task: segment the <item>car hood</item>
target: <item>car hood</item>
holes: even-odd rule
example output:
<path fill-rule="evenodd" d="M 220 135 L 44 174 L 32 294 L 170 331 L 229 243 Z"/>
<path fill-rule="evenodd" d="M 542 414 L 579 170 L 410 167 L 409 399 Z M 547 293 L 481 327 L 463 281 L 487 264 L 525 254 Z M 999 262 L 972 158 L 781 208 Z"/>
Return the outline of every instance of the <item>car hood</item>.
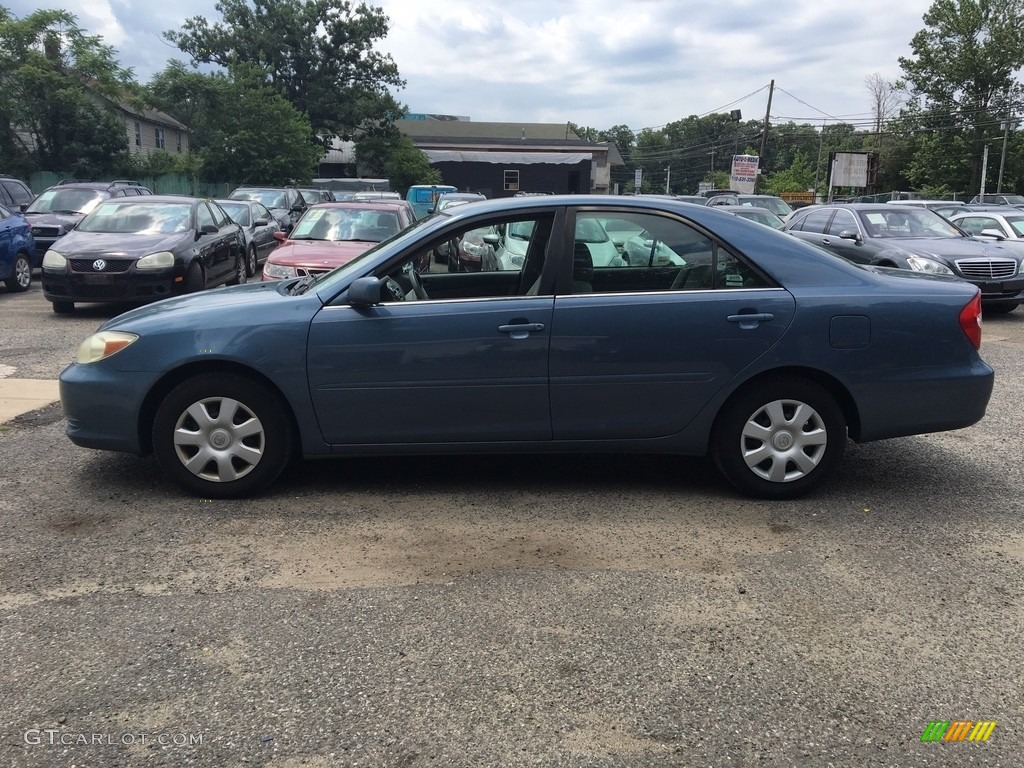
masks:
<path fill-rule="evenodd" d="M 363 241 L 295 241 L 287 240 L 272 252 L 269 259 L 272 263 L 287 266 L 317 268 L 342 266 L 378 243 Z"/>
<path fill-rule="evenodd" d="M 236 286 L 213 289 L 166 299 L 141 306 L 123 313 L 105 322 L 98 330 L 119 329 L 130 330 L 139 325 L 155 319 L 162 323 L 166 315 L 173 312 L 178 317 L 193 316 L 197 313 L 206 313 L 240 309 L 258 313 L 258 305 L 262 305 L 276 297 L 289 298 L 280 292 L 282 282 L 255 282 Z"/>
<path fill-rule="evenodd" d="M 75 226 L 84 216 L 84 214 L 31 213 L 24 213 L 22 214 L 32 226 L 45 226 L 49 227 L 62 226 L 67 230 Z"/>
<path fill-rule="evenodd" d="M 963 258 L 1013 258 L 1017 256 L 1015 252 L 996 242 L 985 242 L 968 238 L 901 238 L 890 240 L 893 248 L 926 257 L 937 257 L 947 260 Z"/>
<path fill-rule="evenodd" d="M 71 258 L 81 255 L 102 255 L 106 258 L 139 258 L 148 254 L 166 250 L 173 250 L 184 241 L 190 241 L 195 237 L 192 231 L 162 234 L 101 233 L 84 232 L 75 229 L 60 240 L 59 252 L 66 257 Z"/>

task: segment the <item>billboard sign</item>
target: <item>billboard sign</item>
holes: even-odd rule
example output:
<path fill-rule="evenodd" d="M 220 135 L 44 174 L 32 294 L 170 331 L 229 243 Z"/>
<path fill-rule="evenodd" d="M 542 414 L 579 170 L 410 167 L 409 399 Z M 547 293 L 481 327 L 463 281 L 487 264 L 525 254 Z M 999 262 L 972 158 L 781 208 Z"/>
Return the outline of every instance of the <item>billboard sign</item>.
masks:
<path fill-rule="evenodd" d="M 848 187 L 863 188 L 868 186 L 868 153 L 848 153 L 836 152 L 834 157 L 830 187 Z"/>
<path fill-rule="evenodd" d="M 751 155 L 733 155 L 730 182 L 730 189 L 749 194 L 754 192 L 756 183 L 759 161 L 759 157 Z"/>

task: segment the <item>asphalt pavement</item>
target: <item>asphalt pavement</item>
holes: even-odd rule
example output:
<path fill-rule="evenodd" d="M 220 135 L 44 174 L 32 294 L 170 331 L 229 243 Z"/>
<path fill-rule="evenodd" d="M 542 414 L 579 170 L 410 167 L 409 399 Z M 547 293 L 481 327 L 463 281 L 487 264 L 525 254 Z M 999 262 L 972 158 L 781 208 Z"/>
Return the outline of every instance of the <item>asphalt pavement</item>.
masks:
<path fill-rule="evenodd" d="M 1024 310 L 985 322 L 983 354 L 998 374 L 987 418 L 967 430 L 850 446 L 837 477 L 811 498 L 776 503 L 740 498 L 705 461 L 662 456 L 487 457 L 372 459 L 308 462 L 293 466 L 269 492 L 251 500 L 213 502 L 187 496 L 165 479 L 152 459 L 79 449 L 66 440 L 59 404 L 49 404 L 0 424 L 0 680 L 0 763 L 15 766 L 562 766 L 856 766 L 1021 766 L 1024 752 L 1024 500 L 1024 409 Z M 90 308 L 69 317 L 52 315 L 36 288 L 24 295 L 0 295 L 8 330 L 0 355 L 7 379 L 52 382 L 85 336 L 114 311 Z M 921 741 L 932 722 L 996 723 L 984 741 Z"/>

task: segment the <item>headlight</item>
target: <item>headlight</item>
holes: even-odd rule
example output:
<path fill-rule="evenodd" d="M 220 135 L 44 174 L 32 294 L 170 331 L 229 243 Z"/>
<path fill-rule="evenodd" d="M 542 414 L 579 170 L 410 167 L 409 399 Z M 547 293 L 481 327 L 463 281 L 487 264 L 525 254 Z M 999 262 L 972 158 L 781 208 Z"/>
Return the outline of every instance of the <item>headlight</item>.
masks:
<path fill-rule="evenodd" d="M 66 268 L 67 259 L 55 250 L 48 249 L 45 254 L 42 263 L 44 269 L 62 270 Z"/>
<path fill-rule="evenodd" d="M 105 359 L 125 348 L 139 338 L 136 334 L 112 331 L 104 331 L 93 334 L 83 341 L 78 350 L 76 358 L 76 362 L 80 364 L 89 364 Z"/>
<path fill-rule="evenodd" d="M 295 267 L 286 266 L 272 263 L 268 261 L 264 265 L 263 272 L 266 276 L 278 279 L 284 279 L 296 277 L 297 273 Z"/>
<path fill-rule="evenodd" d="M 173 267 L 175 259 L 174 255 L 170 252 L 164 251 L 150 254 L 139 259 L 136 263 L 136 269 L 148 270 L 163 269 Z"/>
<path fill-rule="evenodd" d="M 954 275 L 954 272 L 947 266 L 937 261 L 919 256 L 909 256 L 907 260 L 911 270 L 931 274 Z"/>

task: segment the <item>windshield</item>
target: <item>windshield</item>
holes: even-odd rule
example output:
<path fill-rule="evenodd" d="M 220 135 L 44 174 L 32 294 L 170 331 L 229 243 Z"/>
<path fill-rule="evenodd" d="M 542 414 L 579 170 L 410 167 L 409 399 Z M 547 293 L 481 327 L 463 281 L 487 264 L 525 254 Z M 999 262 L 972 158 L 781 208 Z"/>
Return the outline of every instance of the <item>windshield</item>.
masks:
<path fill-rule="evenodd" d="M 915 238 L 928 237 L 959 238 L 964 237 L 963 232 L 939 215 L 927 208 L 907 206 L 890 210 L 871 210 L 858 212 L 868 236 L 874 238 Z"/>
<path fill-rule="evenodd" d="M 755 211 L 746 212 L 740 211 L 735 213 L 737 215 L 780 230 L 785 224 L 774 214 Z"/>
<path fill-rule="evenodd" d="M 380 242 L 396 235 L 401 228 L 397 212 L 374 209 L 342 208 L 310 208 L 297 224 L 288 238 L 292 240 L 344 241 Z"/>
<path fill-rule="evenodd" d="M 248 204 L 240 203 L 220 202 L 221 207 L 234 222 L 242 226 L 249 226 L 250 222 L 250 210 Z"/>
<path fill-rule="evenodd" d="M 607 242 L 609 239 L 608 235 L 597 220 L 590 218 L 579 218 L 576 224 L 575 241 L 587 243 L 598 243 Z"/>
<path fill-rule="evenodd" d="M 794 211 L 785 201 L 780 198 L 764 197 L 756 197 L 754 198 L 739 198 L 739 204 L 747 206 L 761 207 L 771 211 L 775 214 L 781 217 L 787 216 Z"/>
<path fill-rule="evenodd" d="M 270 208 L 280 208 L 285 209 L 289 208 L 287 201 L 287 196 L 284 191 L 268 189 L 269 190 L 236 190 L 230 195 L 231 199 L 242 200 L 252 200 L 257 201 Z"/>
<path fill-rule="evenodd" d="M 425 227 L 431 227 L 442 217 L 432 217 L 417 222 L 403 230 L 394 238 L 383 244 L 375 245 L 350 261 L 330 272 L 323 273 L 317 277 L 310 289 L 319 291 L 323 289 L 329 293 L 338 285 L 365 271 L 365 266 L 362 262 L 384 247 L 397 249 L 401 249 L 420 236 L 420 230 Z"/>
<path fill-rule="evenodd" d="M 192 204 L 188 203 L 142 203 L 120 199 L 101 204 L 78 224 L 78 230 L 83 232 L 137 234 L 168 234 L 188 231 L 191 227 Z"/>
<path fill-rule="evenodd" d="M 109 193 L 102 190 L 90 189 L 78 189 L 56 188 L 45 191 L 31 203 L 25 213 L 52 213 L 75 214 L 85 214 L 94 209 L 97 204 L 110 197 Z"/>

